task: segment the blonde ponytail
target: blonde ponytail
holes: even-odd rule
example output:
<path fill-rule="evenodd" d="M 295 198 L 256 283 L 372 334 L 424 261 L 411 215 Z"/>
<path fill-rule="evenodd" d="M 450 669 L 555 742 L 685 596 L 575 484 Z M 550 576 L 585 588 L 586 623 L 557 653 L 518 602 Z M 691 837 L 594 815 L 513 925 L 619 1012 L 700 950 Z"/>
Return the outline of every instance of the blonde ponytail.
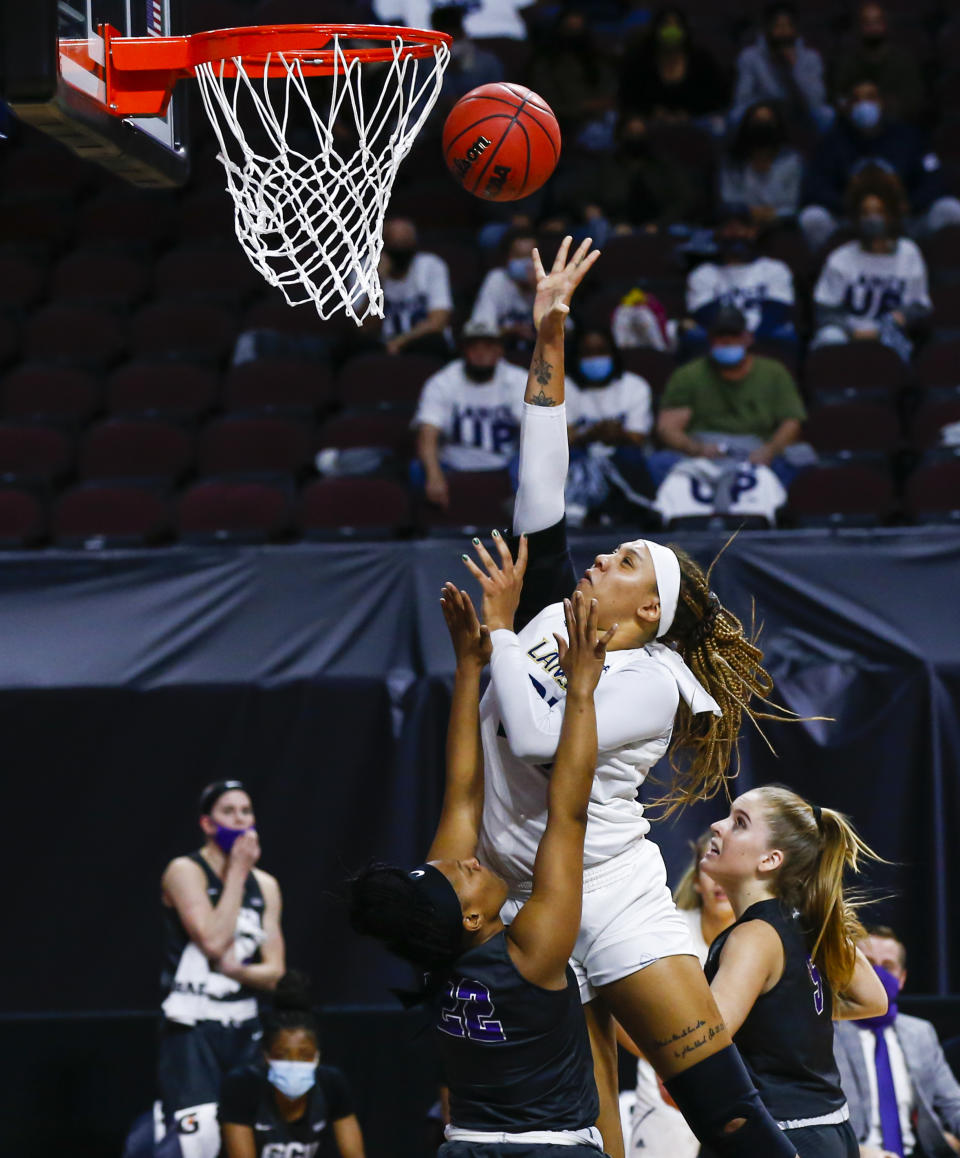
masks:
<path fill-rule="evenodd" d="M 752 791 L 762 799 L 765 821 L 770 831 L 771 846 L 782 850 L 784 860 L 775 880 L 776 892 L 786 906 L 798 910 L 810 943 L 810 954 L 819 971 L 828 981 L 834 993 L 842 993 L 850 983 L 854 972 L 856 944 L 866 933 L 856 913 L 864 901 L 843 888 L 846 872 L 859 873 L 864 860 L 883 861 L 859 836 L 846 815 L 828 808 L 817 808 L 789 789 L 769 784 Z"/>

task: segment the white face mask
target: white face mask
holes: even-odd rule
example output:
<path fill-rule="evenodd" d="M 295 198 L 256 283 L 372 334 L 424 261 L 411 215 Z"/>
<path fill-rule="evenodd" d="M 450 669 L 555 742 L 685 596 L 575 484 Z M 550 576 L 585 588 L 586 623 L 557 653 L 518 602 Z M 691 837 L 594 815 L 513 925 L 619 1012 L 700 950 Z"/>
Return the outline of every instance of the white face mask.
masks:
<path fill-rule="evenodd" d="M 315 1083 L 319 1058 L 311 1062 L 268 1059 L 268 1081 L 281 1093 L 291 1099 L 299 1098 L 310 1090 Z"/>

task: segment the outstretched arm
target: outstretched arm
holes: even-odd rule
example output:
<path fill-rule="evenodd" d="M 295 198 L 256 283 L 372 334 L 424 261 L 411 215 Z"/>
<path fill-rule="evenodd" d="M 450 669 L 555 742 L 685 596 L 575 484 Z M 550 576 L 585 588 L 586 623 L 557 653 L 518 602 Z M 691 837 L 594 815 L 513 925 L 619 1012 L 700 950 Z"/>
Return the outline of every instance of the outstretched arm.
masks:
<path fill-rule="evenodd" d="M 532 254 L 538 283 L 533 312 L 537 336 L 526 388 L 521 429 L 518 490 L 514 510 L 514 532 L 530 534 L 553 526 L 562 520 L 564 515 L 563 494 L 569 457 L 564 400 L 564 329 L 573 292 L 599 256 L 599 250 L 590 251 L 591 239 L 587 238 L 567 261 L 572 239 L 568 236 L 563 240 L 549 274 L 544 271 L 538 250 Z"/>
<path fill-rule="evenodd" d="M 580 592 L 575 593 L 572 601 L 564 601 L 569 643 L 555 636 L 568 683 L 566 709 L 557 759 L 549 783 L 547 824 L 535 858 L 532 894 L 509 928 L 508 943 L 512 959 L 524 978 L 547 988 L 563 988 L 568 959 L 577 938 L 581 916 L 583 881 L 583 850 L 597 750 L 596 721 L 593 698 L 606 656 L 606 646 L 616 629 L 616 625 L 598 638 L 596 600 L 588 608 Z"/>
<path fill-rule="evenodd" d="M 469 595 L 448 582 L 443 589 L 441 604 L 457 657 L 457 663 L 447 736 L 445 792 L 440 820 L 426 860 L 459 860 L 473 856 L 476 851 L 483 810 L 483 761 L 479 732 L 479 693 L 480 675 L 490 656 L 489 630 L 479 623 Z"/>
<path fill-rule="evenodd" d="M 835 995 L 833 1014 L 834 1020 L 852 1020 L 880 1016 L 886 1013 L 888 1004 L 887 994 L 873 967 L 861 950 L 857 947 L 854 973 L 850 982 L 844 991 Z"/>

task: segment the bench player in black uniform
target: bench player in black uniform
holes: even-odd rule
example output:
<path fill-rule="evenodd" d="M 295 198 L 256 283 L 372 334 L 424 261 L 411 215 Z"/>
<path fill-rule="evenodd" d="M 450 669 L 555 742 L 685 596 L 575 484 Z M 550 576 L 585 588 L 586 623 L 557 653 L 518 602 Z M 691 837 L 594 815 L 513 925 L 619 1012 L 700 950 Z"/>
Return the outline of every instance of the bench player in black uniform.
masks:
<path fill-rule="evenodd" d="M 833 1019 L 857 1019 L 883 1014 L 887 1004 L 886 991 L 856 943 L 864 935 L 854 907 L 844 895 L 844 869 L 856 871 L 862 858 L 877 859 L 842 814 L 814 806 L 787 788 L 765 785 L 735 799 L 728 818 L 711 826 L 713 835 L 701 865 L 727 894 L 738 920 L 714 940 L 704 967 L 717 1003 L 768 1110 L 803 1158 L 857 1158 L 859 1151 L 834 1059 Z"/>
<path fill-rule="evenodd" d="M 172 860 L 161 877 L 164 924 L 163 1010 L 158 1063 L 159 1092 L 168 1138 L 177 1136 L 183 1158 L 217 1158 L 220 1142 L 216 1113 L 221 1082 L 226 1072 L 258 1055 L 260 1031 L 256 993 L 273 989 L 285 970 L 285 950 L 280 926 L 281 896 L 276 878 L 256 867 L 260 852 L 251 798 L 240 781 L 230 780 L 209 784 L 200 797 L 200 825 L 206 840 L 201 850 Z"/>
<path fill-rule="evenodd" d="M 594 1123 L 599 1109 L 590 1050 L 575 974 L 567 963 L 580 926 L 584 837 L 597 745 L 593 696 L 613 628 L 598 639 L 596 603 L 589 608 L 580 592 L 565 607 L 569 644 L 556 637 L 568 683 L 566 715 L 549 786 L 549 816 L 536 858 L 532 894 L 508 928 L 499 917 L 508 887 L 475 857 L 483 804 L 483 768 L 478 727 L 480 673 L 490 656 L 489 632 L 480 626 L 468 595 L 447 583 L 441 601 L 458 659 L 447 744 L 447 782 L 440 823 L 425 862 L 413 870 L 373 865 L 351 880 L 351 920 L 357 931 L 378 937 L 394 953 L 429 971 L 437 1041 L 450 1098 L 450 1122 L 440 1154 L 445 1158 L 544 1158 L 551 1154 L 599 1158 L 603 1145 Z M 515 570 L 522 576 L 526 553 L 522 543 Z"/>
<path fill-rule="evenodd" d="M 334 1067 L 320 1065 L 319 1026 L 311 1008 L 306 978 L 292 971 L 278 982 L 272 1009 L 263 1016 L 263 1060 L 232 1072 L 224 1081 L 220 1094 L 219 1115 L 223 1140 L 223 1158 L 364 1158 L 363 1139 L 344 1074 Z"/>

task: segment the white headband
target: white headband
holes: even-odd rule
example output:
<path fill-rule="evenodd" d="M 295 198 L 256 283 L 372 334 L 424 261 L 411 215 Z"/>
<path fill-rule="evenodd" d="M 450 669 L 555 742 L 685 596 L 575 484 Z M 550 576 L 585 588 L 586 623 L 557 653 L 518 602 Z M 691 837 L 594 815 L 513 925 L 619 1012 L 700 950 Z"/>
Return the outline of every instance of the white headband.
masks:
<path fill-rule="evenodd" d="M 679 599 L 681 576 L 679 561 L 675 553 L 670 548 L 645 539 L 639 539 L 623 545 L 635 549 L 645 547 L 649 553 L 653 565 L 661 609 L 659 625 L 656 635 L 658 639 L 667 634 L 673 624 Z"/>

